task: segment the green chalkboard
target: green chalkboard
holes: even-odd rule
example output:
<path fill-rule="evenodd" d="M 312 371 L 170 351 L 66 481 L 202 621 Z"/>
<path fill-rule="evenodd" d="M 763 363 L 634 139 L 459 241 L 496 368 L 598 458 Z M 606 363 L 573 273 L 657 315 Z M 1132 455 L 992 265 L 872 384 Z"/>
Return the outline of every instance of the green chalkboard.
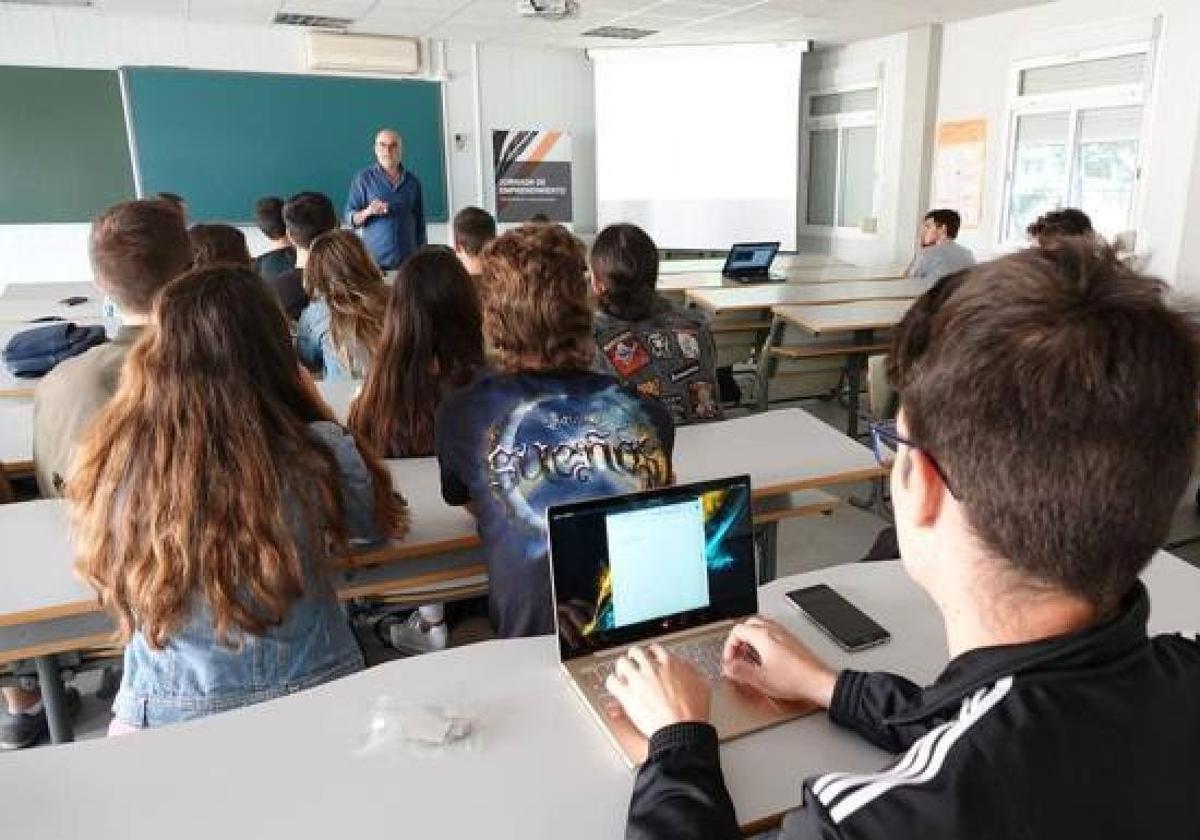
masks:
<path fill-rule="evenodd" d="M 250 219 L 255 199 L 267 195 L 287 196 L 306 189 L 327 193 L 341 212 L 354 172 L 374 162 L 373 136 L 380 127 L 395 127 L 405 138 L 404 165 L 420 178 L 428 221 L 445 221 L 448 216 L 440 83 L 433 82 L 274 74 L 219 72 L 158 68 L 124 68 L 124 75 L 136 161 L 142 195 L 166 190 L 184 196 L 192 219 L 234 221 Z"/>
<path fill-rule="evenodd" d="M 134 187 L 118 77 L 113 71 L 2 66 L 0 70 L 0 223 L 63 223 L 87 221 L 110 204 L 134 196 Z"/>

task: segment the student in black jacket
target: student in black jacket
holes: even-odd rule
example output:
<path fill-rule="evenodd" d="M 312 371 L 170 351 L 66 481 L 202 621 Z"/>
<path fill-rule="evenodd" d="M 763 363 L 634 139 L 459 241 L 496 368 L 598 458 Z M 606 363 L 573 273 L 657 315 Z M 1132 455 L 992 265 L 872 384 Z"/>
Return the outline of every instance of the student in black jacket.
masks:
<path fill-rule="evenodd" d="M 1200 360 L 1193 326 L 1163 305 L 1161 284 L 1131 272 L 1095 243 L 1065 242 L 974 267 L 929 315 L 928 330 L 900 332 L 893 353 L 903 406 L 896 428 L 877 431 L 877 448 L 889 462 L 900 548 L 908 573 L 929 593 L 944 619 L 951 662 L 932 686 L 922 687 L 891 673 L 833 672 L 782 627 L 754 618 L 732 630 L 724 655 L 727 676 L 777 697 L 813 700 L 829 710 L 830 719 L 899 757 L 877 774 L 828 774 L 803 783 L 803 807 L 784 818 L 783 838 L 1200 838 L 1200 644 L 1177 635 L 1147 637 L 1148 597 L 1138 577 L 1162 542 L 1193 465 Z M 637 777 L 629 813 L 628 838 L 735 838 L 738 824 L 722 777 L 705 684 L 689 666 L 653 648 L 631 651 L 608 684 L 633 722 L 651 738 L 649 758 Z"/>

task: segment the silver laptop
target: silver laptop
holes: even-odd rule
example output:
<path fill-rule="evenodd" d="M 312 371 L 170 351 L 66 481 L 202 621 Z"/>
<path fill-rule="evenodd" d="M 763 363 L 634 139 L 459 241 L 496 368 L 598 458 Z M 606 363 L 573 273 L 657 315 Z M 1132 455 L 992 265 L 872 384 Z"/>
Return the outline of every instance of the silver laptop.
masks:
<path fill-rule="evenodd" d="M 614 702 L 603 685 L 617 658 L 632 645 L 656 642 L 696 665 L 713 686 L 712 722 L 723 741 L 812 712 L 813 706 L 775 701 L 741 687 L 722 677 L 722 649 L 732 624 L 757 613 L 757 574 L 751 513 L 751 490 L 748 475 L 639 493 L 553 506 L 547 510 L 551 573 L 562 667 L 581 700 L 632 768 L 645 761 L 647 742 L 621 714 L 614 714 Z"/>

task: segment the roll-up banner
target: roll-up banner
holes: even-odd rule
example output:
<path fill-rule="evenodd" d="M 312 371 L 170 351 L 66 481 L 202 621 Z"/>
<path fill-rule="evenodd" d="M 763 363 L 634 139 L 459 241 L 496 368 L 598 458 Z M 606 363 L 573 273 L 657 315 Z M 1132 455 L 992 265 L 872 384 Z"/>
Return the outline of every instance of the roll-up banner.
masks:
<path fill-rule="evenodd" d="M 566 132 L 550 130 L 497 130 L 492 131 L 497 220 L 502 223 L 523 223 L 540 213 L 553 222 L 572 222 L 571 137 Z"/>

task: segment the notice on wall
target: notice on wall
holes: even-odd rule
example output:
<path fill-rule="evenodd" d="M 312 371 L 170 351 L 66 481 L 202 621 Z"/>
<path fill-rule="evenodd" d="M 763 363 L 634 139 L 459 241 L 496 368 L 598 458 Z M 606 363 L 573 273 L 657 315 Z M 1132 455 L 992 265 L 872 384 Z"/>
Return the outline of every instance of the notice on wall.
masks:
<path fill-rule="evenodd" d="M 521 223 L 540 213 L 554 222 L 572 222 L 571 137 L 566 132 L 547 130 L 492 130 L 497 218 L 498 222 Z"/>
<path fill-rule="evenodd" d="M 961 214 L 963 228 L 970 229 L 978 228 L 980 224 L 985 179 L 987 122 L 981 119 L 941 123 L 938 128 L 934 167 L 933 207 L 953 209 Z"/>

